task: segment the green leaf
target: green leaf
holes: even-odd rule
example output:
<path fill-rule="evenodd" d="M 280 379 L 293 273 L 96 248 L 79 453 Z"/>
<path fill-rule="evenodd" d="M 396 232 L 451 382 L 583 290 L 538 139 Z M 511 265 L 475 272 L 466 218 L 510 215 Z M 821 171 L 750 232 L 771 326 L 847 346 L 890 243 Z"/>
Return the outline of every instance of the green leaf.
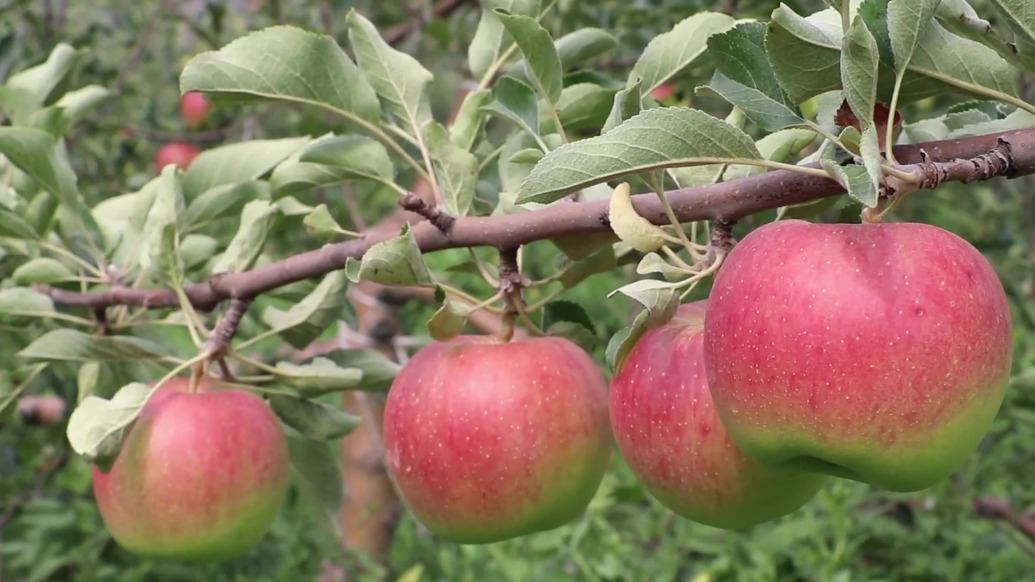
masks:
<path fill-rule="evenodd" d="M 789 162 L 817 139 L 817 135 L 812 129 L 788 128 L 771 133 L 756 141 L 756 146 L 763 158 L 771 161 L 782 162 Z M 723 180 L 728 181 L 747 176 L 765 173 L 765 168 L 754 166 L 729 166 L 722 176 Z"/>
<path fill-rule="evenodd" d="M 1018 81 L 1016 70 L 993 50 L 982 44 L 953 34 L 936 21 L 931 21 L 919 43 L 923 50 L 915 53 L 908 66 L 909 70 L 973 95 L 1000 100 L 1004 95 L 1016 97 L 1018 93 Z"/>
<path fill-rule="evenodd" d="M 842 41 L 842 32 L 839 14 L 833 10 L 826 10 L 806 18 L 801 17 L 785 5 L 780 5 L 772 14 L 765 41 L 766 48 L 773 69 L 781 85 L 794 103 L 801 103 L 816 95 L 840 88 L 840 52 Z"/>
<path fill-rule="evenodd" d="M 630 78 L 630 82 L 625 88 L 620 90 L 615 94 L 611 110 L 606 121 L 601 129 L 601 134 L 607 133 L 642 111 L 642 95 L 640 82 L 634 78 Z"/>
<path fill-rule="evenodd" d="M 20 216 L 5 208 L 0 207 L 0 237 L 28 240 L 38 240 L 40 236 L 33 227 Z"/>
<path fill-rule="evenodd" d="M 399 364 L 389 359 L 379 352 L 366 349 L 337 349 L 323 355 L 344 369 L 361 369 L 363 374 L 361 382 L 350 389 L 381 392 L 388 390 L 388 389 L 401 368 Z"/>
<path fill-rule="evenodd" d="M 673 167 L 760 159 L 760 155 L 752 140 L 740 130 L 702 111 L 686 108 L 658 108 L 644 111 L 606 134 L 565 145 L 547 154 L 535 167 L 522 184 L 517 202 L 551 202 L 574 190 L 625 176 Z"/>
<path fill-rule="evenodd" d="M 22 127 L 0 127 L 0 154 L 6 155 L 12 163 L 39 184 L 39 186 L 57 198 L 70 209 L 80 210 L 85 208 L 79 194 L 76 177 L 68 161 L 63 142 L 44 130 Z"/>
<path fill-rule="evenodd" d="M 639 78 L 643 94 L 648 94 L 661 85 L 691 65 L 707 51 L 709 37 L 733 27 L 735 20 L 726 14 L 711 12 L 699 12 L 677 23 L 671 31 L 654 37 L 644 50 L 630 73 L 630 79 Z"/>
<path fill-rule="evenodd" d="M 336 439 L 346 435 L 354 430 L 360 423 L 362 419 L 357 416 L 349 414 L 341 410 L 316 401 L 275 394 L 268 397 L 270 405 L 279 418 L 307 438 L 320 441 L 327 441 Z"/>
<path fill-rule="evenodd" d="M 342 230 L 340 226 L 330 213 L 326 204 L 322 203 L 316 207 L 303 219 L 303 223 L 311 235 L 322 241 L 330 241 L 339 237 Z"/>
<path fill-rule="evenodd" d="M 592 83 L 579 83 L 565 87 L 557 104 L 558 116 L 563 127 L 568 131 L 588 130 L 601 128 L 607 120 L 616 92 L 612 89 L 608 89 Z"/>
<path fill-rule="evenodd" d="M 339 461 L 329 443 L 305 438 L 292 430 L 287 430 L 285 435 L 289 456 L 289 463 L 297 478 L 303 495 L 315 505 L 336 536 L 340 536 L 340 523 L 339 512 L 343 501 L 345 488 L 342 479 Z"/>
<path fill-rule="evenodd" d="M 276 197 L 350 180 L 371 180 L 381 182 L 392 181 L 394 174 L 392 163 L 383 145 L 367 137 L 351 135 L 339 136 L 329 134 L 312 142 L 297 154 L 281 162 L 273 171 L 270 182 Z"/>
<path fill-rule="evenodd" d="M 12 278 L 16 284 L 49 284 L 75 280 L 77 275 L 65 264 L 53 258 L 45 257 L 31 260 L 19 266 L 12 274 Z"/>
<path fill-rule="evenodd" d="M 651 279 L 642 279 L 623 286 L 609 294 L 608 297 L 613 297 L 617 292 L 633 299 L 643 305 L 648 314 L 645 324 L 649 327 L 662 324 L 670 320 L 675 314 L 679 305 L 679 294 L 677 284 Z"/>
<path fill-rule="evenodd" d="M 643 256 L 636 269 L 637 273 L 642 275 L 659 274 L 667 281 L 673 282 L 685 279 L 690 275 L 687 272 L 672 265 L 659 255 L 652 252 Z"/>
<path fill-rule="evenodd" d="M 468 316 L 471 312 L 470 308 L 450 300 L 441 292 L 442 298 L 438 300 L 443 304 L 427 322 L 427 328 L 431 337 L 438 341 L 447 341 L 459 335 L 464 331 Z"/>
<path fill-rule="evenodd" d="M 408 225 L 403 228 L 401 236 L 374 245 L 364 254 L 356 276 L 360 280 L 366 280 L 385 285 L 413 285 L 430 287 L 434 285 L 434 280 L 424 261 L 418 245 Z"/>
<path fill-rule="evenodd" d="M 832 160 L 822 160 L 821 163 L 823 167 L 831 177 L 844 187 L 850 196 L 864 205 L 871 208 L 876 205 L 879 193 L 866 166 L 862 165 L 853 165 L 843 166 Z"/>
<path fill-rule="evenodd" d="M 563 85 L 563 77 L 561 63 L 552 39 L 549 34 L 535 19 L 528 16 L 511 14 L 504 9 L 495 9 L 496 14 L 521 51 L 525 58 L 530 79 L 539 93 L 551 103 L 556 103 L 560 96 Z"/>
<path fill-rule="evenodd" d="M 279 382 L 296 390 L 305 397 L 313 397 L 327 393 L 353 389 L 360 385 L 364 374 L 362 368 L 344 368 L 339 366 L 333 361 L 324 357 L 316 357 L 302 365 L 282 361 L 277 363 L 273 374 Z"/>
<path fill-rule="evenodd" d="M 11 287 L 0 290 L 0 321 L 5 321 L 14 324 L 25 322 L 25 318 L 34 318 L 47 317 L 56 313 L 54 302 L 49 296 L 29 288 L 21 287 Z"/>
<path fill-rule="evenodd" d="M 186 208 L 184 222 L 189 230 L 197 230 L 213 221 L 232 216 L 240 215 L 246 203 L 255 200 L 269 200 L 271 195 L 269 182 L 258 180 L 251 180 L 232 184 L 222 184 L 206 190 L 192 199 Z"/>
<path fill-rule="evenodd" d="M 380 107 L 376 93 L 358 68 L 332 38 L 289 26 L 273 26 L 241 37 L 217 51 L 203 52 L 188 61 L 180 77 L 180 92 L 197 91 L 229 94 L 237 97 L 291 102 L 316 106 L 329 110 L 349 119 L 375 123 L 380 117 Z"/>
<path fill-rule="evenodd" d="M 180 182 L 180 177 L 176 166 L 168 165 L 163 169 L 157 185 L 157 191 L 154 202 L 149 211 L 143 229 L 143 243 L 140 248 L 139 262 L 143 271 L 157 274 L 160 282 L 169 287 L 178 287 L 182 282 L 184 266 L 179 253 L 180 234 L 185 214 L 184 202 Z"/>
<path fill-rule="evenodd" d="M 302 300 L 286 311 L 270 306 L 262 312 L 262 320 L 295 349 L 301 349 L 311 343 L 342 315 L 342 307 L 346 299 L 348 281 L 342 269 L 327 274 L 317 287 Z"/>
<path fill-rule="evenodd" d="M 32 359 L 85 362 L 90 361 L 113 362 L 130 362 L 138 360 L 156 360 L 168 356 L 168 350 L 145 339 L 128 336 L 95 336 L 69 329 L 57 329 L 44 334 L 18 353 L 19 357 Z"/>
<path fill-rule="evenodd" d="M 117 456 L 124 440 L 154 390 L 146 384 L 135 382 L 122 387 L 110 400 L 91 395 L 82 401 L 71 414 L 66 431 L 67 437 L 74 451 L 89 461 L 95 462 L 102 466 L 109 466 Z"/>
<path fill-rule="evenodd" d="M 569 33 L 557 39 L 554 44 L 557 53 L 561 61 L 563 70 L 569 70 L 614 49 L 618 43 L 617 38 L 608 31 L 597 28 L 582 28 Z"/>
<path fill-rule="evenodd" d="M 878 47 L 863 18 L 857 16 L 849 28 L 843 39 L 843 54 L 841 60 L 841 75 L 845 98 L 864 128 L 872 125 L 876 100 L 879 62 Z"/>
<path fill-rule="evenodd" d="M 194 234 L 188 234 L 181 239 L 179 252 L 183 262 L 185 271 L 188 271 L 206 263 L 215 255 L 220 247 L 220 243 L 214 238 L 206 235 Z"/>
<path fill-rule="evenodd" d="M 274 219 L 278 212 L 278 206 L 266 200 L 254 200 L 246 204 L 242 212 L 238 230 L 225 251 L 214 262 L 211 269 L 212 273 L 231 272 L 241 272 L 251 268 L 262 252 L 268 234 L 273 224 Z"/>
<path fill-rule="evenodd" d="M 224 145 L 203 151 L 193 160 L 183 176 L 183 187 L 186 198 L 190 200 L 217 186 L 240 183 L 255 180 L 263 176 L 291 155 L 310 143 L 309 137 L 246 141 Z"/>
<path fill-rule="evenodd" d="M 766 30 L 765 24 L 755 22 L 742 24 L 723 33 L 712 35 L 708 41 L 708 49 L 716 64 L 716 70 L 709 85 L 698 89 L 699 94 L 709 90 L 741 109 L 745 115 L 762 128 L 773 132 L 788 126 L 803 123 L 803 119 L 781 87 L 774 73 L 764 46 Z"/>
<path fill-rule="evenodd" d="M 621 329 L 609 340 L 605 353 L 605 360 L 609 370 L 613 373 L 619 370 L 626 356 L 647 328 L 646 322 L 649 315 L 649 311 L 645 310 L 639 313 L 631 325 Z"/>
<path fill-rule="evenodd" d="M 995 6 L 1004 17 L 1003 19 L 1015 34 L 1015 42 L 1019 48 L 1026 49 L 1030 53 L 1032 47 L 1035 43 L 1035 11 L 1030 1 L 1026 0 L 990 0 L 991 4 Z"/>
<path fill-rule="evenodd" d="M 568 322 L 576 324 L 583 327 L 590 332 L 595 333 L 595 327 L 592 319 L 583 307 L 577 303 L 569 301 L 560 300 L 548 303 L 543 309 L 540 321 L 540 327 L 545 330 L 560 322 Z"/>
<path fill-rule="evenodd" d="M 415 136 L 421 128 L 432 117 L 426 88 L 433 77 L 415 58 L 391 47 L 381 37 L 374 25 L 354 10 L 349 11 L 346 20 L 349 36 L 358 65 L 391 114 L 411 127 Z"/>
<path fill-rule="evenodd" d="M 471 153 L 452 142 L 446 129 L 440 123 L 432 121 L 424 127 L 424 137 L 435 168 L 436 176 L 448 213 L 459 216 L 466 215 L 470 210 L 474 198 L 479 166 L 477 158 Z"/>
<path fill-rule="evenodd" d="M 468 49 L 468 61 L 472 74 L 476 80 L 480 80 L 484 77 L 499 64 L 499 60 L 512 44 L 511 39 L 505 34 L 506 30 L 495 11 L 499 7 L 514 15 L 535 16 L 540 10 L 540 0 L 484 0 L 479 2 L 481 9 L 481 16 L 476 30 Z"/>
<path fill-rule="evenodd" d="M 35 99 L 37 103 L 42 104 L 51 94 L 77 67 L 87 55 L 87 51 L 79 50 L 65 43 L 59 43 L 52 50 L 46 61 L 39 65 L 17 73 L 8 78 L 6 84 L 10 87 L 31 94 Z"/>
<path fill-rule="evenodd" d="M 895 60 L 895 71 L 901 76 L 905 74 L 908 65 L 935 14 L 941 0 L 889 0 L 887 21 L 891 46 Z"/>
<path fill-rule="evenodd" d="M 617 259 L 612 245 L 608 245 L 598 251 L 581 260 L 568 264 L 569 260 L 562 257 L 563 262 L 561 266 L 564 271 L 559 277 L 558 281 L 566 288 L 572 288 L 593 275 L 613 271 L 617 266 Z"/>
<path fill-rule="evenodd" d="M 524 83 L 511 77 L 502 77 L 496 84 L 493 93 L 493 100 L 482 108 L 484 111 L 498 115 L 514 123 L 521 129 L 534 136 L 539 135 L 539 127 L 540 115 L 537 97 L 533 89 Z"/>
<path fill-rule="evenodd" d="M 450 139 L 457 146 L 467 151 L 471 151 L 482 133 L 487 113 L 483 108 L 492 101 L 492 93 L 487 89 L 481 89 L 467 93 L 456 115 L 453 123 L 450 127 Z"/>

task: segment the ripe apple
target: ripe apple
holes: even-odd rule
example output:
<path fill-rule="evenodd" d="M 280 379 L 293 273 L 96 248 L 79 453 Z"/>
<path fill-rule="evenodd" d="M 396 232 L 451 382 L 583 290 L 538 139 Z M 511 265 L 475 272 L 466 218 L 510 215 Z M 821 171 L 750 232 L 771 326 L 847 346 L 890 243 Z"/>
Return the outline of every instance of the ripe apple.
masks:
<path fill-rule="evenodd" d="M 201 92 L 186 92 L 181 96 L 180 109 L 182 119 L 186 122 L 189 127 L 194 128 L 200 125 L 204 120 L 212 104 Z"/>
<path fill-rule="evenodd" d="M 602 373 L 587 354 L 570 341 L 555 337 L 516 339 L 506 343 L 495 337 L 462 336 L 446 342 L 434 342 L 418 351 L 403 367 L 389 390 L 384 417 L 384 442 L 388 471 L 407 507 L 429 530 L 446 539 L 461 543 L 488 543 L 558 527 L 574 519 L 585 509 L 599 487 L 610 455 L 611 437 L 607 409 L 607 386 Z"/>
<path fill-rule="evenodd" d="M 155 165 L 160 172 L 167 164 L 174 164 L 182 169 L 187 169 L 192 161 L 200 152 L 198 148 L 192 144 L 181 142 L 171 142 L 162 146 L 157 152 L 155 158 Z"/>
<path fill-rule="evenodd" d="M 817 493 L 828 478 L 815 473 L 767 467 L 746 456 L 730 439 L 715 410 L 704 371 L 703 330 L 707 301 L 681 305 L 675 317 L 664 325 L 647 330 L 631 349 L 612 380 L 610 392 L 610 418 L 618 448 L 646 490 L 666 507 L 685 518 L 711 526 L 732 529 L 748 527 L 783 516 L 801 507 Z"/>
<path fill-rule="evenodd" d="M 715 279 L 705 322 L 705 360 L 708 380 L 719 414 L 737 445 L 759 461 L 776 466 L 814 470 L 902 492 L 923 489 L 950 475 L 978 446 L 1002 403 L 1011 363 L 1011 320 L 1005 293 L 990 263 L 966 241 L 938 227 L 910 223 L 827 225 L 791 220 L 768 224 L 747 235 L 730 253 Z"/>
<path fill-rule="evenodd" d="M 241 389 L 221 388 L 214 382 L 203 381 L 195 393 L 188 392 L 188 379 L 178 378 L 168 381 L 149 400 L 127 436 L 117 458 L 108 472 L 93 467 L 93 487 L 103 520 L 117 543 L 140 555 L 197 562 L 225 561 L 241 555 L 253 548 L 268 531 L 286 495 L 289 471 L 286 443 L 279 422 L 261 398 Z"/>

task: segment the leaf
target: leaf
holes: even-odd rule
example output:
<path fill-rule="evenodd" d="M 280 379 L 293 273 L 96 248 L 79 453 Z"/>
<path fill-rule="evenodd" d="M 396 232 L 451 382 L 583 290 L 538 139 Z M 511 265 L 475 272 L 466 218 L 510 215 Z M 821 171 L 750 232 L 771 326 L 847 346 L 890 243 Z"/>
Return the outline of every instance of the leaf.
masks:
<path fill-rule="evenodd" d="M 209 189 L 194 197 L 187 206 L 184 217 L 184 223 L 188 230 L 197 230 L 213 221 L 231 216 L 240 215 L 246 203 L 255 200 L 269 200 L 271 195 L 269 182 L 262 180 L 252 180 L 231 184 L 222 184 Z"/>
<path fill-rule="evenodd" d="M 468 48 L 468 61 L 472 74 L 476 80 L 481 80 L 495 67 L 503 54 L 512 43 L 510 38 L 505 34 L 506 30 L 494 9 L 502 8 L 512 15 L 534 16 L 539 12 L 540 0 L 484 0 L 479 2 L 481 9 L 481 16 L 473 38 Z"/>
<path fill-rule="evenodd" d="M 511 14 L 504 9 L 496 8 L 495 13 L 518 46 L 525 58 L 532 82 L 538 92 L 552 104 L 558 102 L 563 86 L 563 79 L 561 63 L 552 39 L 547 31 L 534 19 L 528 16 Z"/>
<path fill-rule="evenodd" d="M 636 77 L 631 77 L 627 86 L 616 93 L 614 97 L 611 110 L 601 130 L 601 134 L 611 131 L 639 113 L 642 109 L 642 95 L 640 82 Z"/>
<path fill-rule="evenodd" d="M 339 136 L 331 135 L 314 141 L 300 152 L 299 161 L 334 167 L 335 173 L 346 179 L 367 179 L 377 181 L 390 181 L 394 174 L 391 160 L 383 145 L 367 137 L 353 135 Z"/>
<path fill-rule="evenodd" d="M 605 360 L 609 369 L 613 373 L 619 370 L 626 356 L 647 328 L 646 324 L 649 314 L 645 309 L 639 313 L 631 325 L 621 329 L 609 340 L 605 353 Z"/>
<path fill-rule="evenodd" d="M 105 101 L 115 95 L 114 91 L 98 85 L 90 85 L 65 93 L 54 105 L 63 112 L 69 126 L 80 121 Z"/>
<path fill-rule="evenodd" d="M 262 312 L 262 320 L 295 349 L 301 349 L 310 343 L 342 315 L 342 306 L 346 299 L 348 281 L 342 269 L 327 274 L 314 290 L 303 299 L 286 311 L 270 306 Z"/>
<path fill-rule="evenodd" d="M 666 237 L 664 231 L 658 226 L 647 220 L 637 213 L 632 203 L 629 184 L 624 182 L 616 187 L 610 199 L 608 217 L 611 228 L 622 241 L 627 243 L 640 252 L 650 252 L 658 250 L 666 244 Z"/>
<path fill-rule="evenodd" d="M 617 266 L 617 261 L 613 245 L 608 245 L 598 251 L 565 267 L 563 273 L 559 275 L 558 281 L 566 288 L 572 288 L 593 275 L 613 271 Z"/>
<path fill-rule="evenodd" d="M 538 137 L 540 116 L 538 100 L 534 91 L 531 87 L 520 81 L 511 77 L 502 77 L 496 84 L 493 93 L 493 100 L 482 108 L 484 111 L 495 114 L 514 123 L 520 128 L 531 135 Z"/>
<path fill-rule="evenodd" d="M 465 328 L 468 316 L 471 312 L 470 308 L 450 300 L 442 292 L 443 298 L 438 300 L 443 304 L 427 322 L 427 328 L 431 337 L 437 341 L 447 341 L 461 334 Z"/>
<path fill-rule="evenodd" d="M 803 119 L 781 87 L 774 73 L 764 46 L 766 30 L 765 24 L 754 22 L 741 24 L 725 32 L 711 36 L 708 40 L 708 49 L 716 64 L 716 70 L 709 85 L 698 89 L 699 94 L 709 90 L 741 109 L 745 115 L 762 128 L 773 132 L 788 126 L 803 123 Z"/>
<path fill-rule="evenodd" d="M 0 206 L 0 237 L 28 240 L 37 240 L 41 237 L 32 226 L 21 217 L 7 209 Z"/>
<path fill-rule="evenodd" d="M 865 166 L 859 165 L 842 166 L 832 160 L 824 160 L 820 163 L 830 176 L 843 186 L 851 197 L 868 207 L 874 207 L 878 199 L 878 191 L 874 186 Z"/>
<path fill-rule="evenodd" d="M 70 416 L 66 432 L 70 444 L 75 452 L 87 460 L 103 466 L 110 466 L 118 454 L 124 439 L 155 389 L 142 383 L 134 382 L 122 387 L 110 400 L 94 396 L 87 397 L 77 406 Z"/>
<path fill-rule="evenodd" d="M 380 107 L 376 93 L 358 68 L 332 38 L 289 26 L 272 26 L 237 39 L 219 50 L 201 53 L 187 62 L 180 77 L 180 92 L 196 91 L 230 94 L 238 97 L 293 102 L 321 107 L 350 119 L 376 122 L 380 117 Z"/>
<path fill-rule="evenodd" d="M 432 118 L 427 92 L 427 87 L 433 77 L 418 61 L 408 54 L 396 50 L 383 40 L 374 26 L 352 8 L 346 17 L 348 32 L 357 63 L 375 91 L 385 104 L 386 109 L 399 120 L 407 123 L 417 135 L 423 125 Z"/>
<path fill-rule="evenodd" d="M 354 368 L 362 370 L 363 375 L 360 383 L 352 389 L 358 390 L 382 392 L 388 389 L 401 368 L 399 364 L 387 358 L 379 352 L 366 349 L 337 349 L 323 355 L 343 368 L 350 369 Z"/>
<path fill-rule="evenodd" d="M 929 24 L 932 20 L 941 0 L 889 0 L 887 20 L 896 73 L 903 76 Z"/>
<path fill-rule="evenodd" d="M 687 272 L 672 265 L 659 255 L 653 252 L 645 255 L 637 265 L 636 272 L 642 275 L 659 274 L 663 276 L 666 281 L 674 282 L 687 278 L 689 274 Z"/>
<path fill-rule="evenodd" d="M 0 154 L 4 155 L 19 169 L 23 171 L 43 188 L 71 209 L 80 210 L 85 208 L 79 194 L 76 177 L 67 158 L 63 143 L 47 132 L 39 129 L 23 127 L 0 127 Z"/>
<path fill-rule="evenodd" d="M 467 151 L 471 151 L 482 132 L 487 113 L 483 108 L 491 102 L 492 94 L 487 88 L 468 92 L 457 112 L 453 123 L 450 127 L 450 139 L 457 146 Z"/>
<path fill-rule="evenodd" d="M 619 41 L 608 31 L 598 28 L 587 27 L 573 31 L 557 39 L 554 44 L 564 70 L 568 70 L 614 49 Z"/>
<path fill-rule="evenodd" d="M 768 160 L 779 162 L 788 162 L 817 140 L 817 135 L 812 129 L 788 128 L 771 133 L 756 141 L 756 146 L 763 157 Z M 722 178 L 726 181 L 766 172 L 764 168 L 753 166 L 731 166 L 723 173 Z M 680 186 L 687 187 L 681 183 Z"/>
<path fill-rule="evenodd" d="M 804 18 L 795 13 L 785 5 L 781 5 L 772 14 L 765 41 L 765 45 L 774 72 L 781 85 L 794 103 L 801 103 L 816 95 L 840 88 L 840 52 L 842 41 L 842 33 L 839 14 L 832 9 Z"/>
<path fill-rule="evenodd" d="M 844 94 L 852 110 L 865 128 L 873 124 L 877 87 L 879 59 L 877 43 L 863 19 L 857 16 L 844 36 L 841 63 L 841 75 Z"/>
<path fill-rule="evenodd" d="M 435 168 L 437 180 L 441 188 L 448 212 L 456 216 L 466 215 L 470 210 L 474 198 L 478 172 L 478 160 L 471 152 L 459 147 L 450 140 L 447 130 L 439 123 L 434 121 L 427 124 L 424 129 L 424 137 Z"/>
<path fill-rule="evenodd" d="M 322 441 L 334 440 L 350 433 L 361 423 L 361 418 L 317 401 L 302 399 L 284 395 L 275 394 L 269 396 L 268 400 L 272 408 L 279 418 L 307 438 Z"/>
<path fill-rule="evenodd" d="M 49 284 L 75 280 L 77 275 L 65 264 L 53 258 L 45 257 L 31 260 L 19 266 L 12 274 L 12 278 L 16 284 Z"/>
<path fill-rule="evenodd" d="M 609 294 L 608 298 L 612 297 L 617 293 L 621 293 L 633 299 L 643 305 L 648 314 L 645 324 L 650 327 L 666 322 L 674 317 L 679 305 L 679 296 L 677 284 L 651 279 L 643 279 L 623 286 Z"/>
<path fill-rule="evenodd" d="M 322 241 L 330 241 L 339 237 L 342 230 L 340 226 L 333 217 L 325 204 L 321 203 L 316 207 L 303 219 L 303 223 L 311 235 Z"/>
<path fill-rule="evenodd" d="M 1015 34 L 1016 45 L 1030 50 L 1035 43 L 1035 12 L 1029 0 L 990 0 L 992 4 L 1004 15 L 1004 20 Z"/>
<path fill-rule="evenodd" d="M 698 12 L 675 25 L 672 30 L 654 37 L 641 54 L 630 74 L 630 79 L 639 78 L 643 94 L 648 94 L 692 64 L 706 52 L 709 37 L 732 27 L 735 22 L 733 18 L 725 14 L 713 12 Z"/>
<path fill-rule="evenodd" d="M 157 274 L 160 282 L 164 285 L 175 288 L 181 285 L 184 267 L 179 252 L 179 238 L 185 213 L 179 174 L 176 166 L 170 164 L 163 169 L 158 182 L 156 195 L 143 227 L 143 243 L 140 247 L 139 262 L 143 271 Z"/>
<path fill-rule="evenodd" d="M 240 183 L 258 179 L 269 172 L 284 160 L 311 142 L 309 137 L 246 141 L 224 145 L 203 151 L 191 162 L 182 179 L 185 197 L 190 200 L 217 186 Z"/>
<path fill-rule="evenodd" d="M 211 269 L 213 273 L 232 272 L 241 272 L 251 268 L 262 252 L 266 239 L 278 210 L 277 206 L 267 200 L 254 200 L 246 204 L 242 212 L 238 230 L 225 251 L 214 262 Z"/>
<path fill-rule="evenodd" d="M 565 87 L 557 104 L 558 116 L 565 130 L 572 131 L 597 129 L 603 126 L 609 115 L 616 91 L 589 83 L 579 83 Z"/>
<path fill-rule="evenodd" d="M 751 139 L 740 130 L 701 111 L 687 108 L 658 108 L 644 111 L 606 134 L 565 145 L 548 153 L 533 169 L 521 186 L 517 202 L 551 202 L 574 190 L 629 175 L 673 167 L 760 159 L 760 155 Z"/>
<path fill-rule="evenodd" d="M 424 261 L 412 232 L 407 224 L 399 237 L 375 244 L 363 255 L 355 280 L 366 280 L 385 285 L 414 285 L 430 287 L 434 285 L 434 280 Z"/>
<path fill-rule="evenodd" d="M 56 313 L 54 302 L 49 296 L 29 288 L 21 287 L 11 287 L 0 290 L 0 314 L 3 320 L 16 321 L 23 321 L 23 317 L 35 318 L 47 317 Z"/>
<path fill-rule="evenodd" d="M 69 329 L 57 329 L 46 333 L 17 353 L 19 357 L 32 359 L 86 362 L 90 361 L 111 362 L 130 362 L 140 360 L 157 360 L 168 356 L 168 350 L 147 340 L 130 336 L 95 336 Z"/>
<path fill-rule="evenodd" d="M 544 307 L 540 321 L 540 327 L 545 330 L 558 323 L 563 322 L 567 322 L 579 325 L 595 335 L 595 327 L 592 319 L 586 311 L 580 304 L 570 301 L 559 300 L 550 302 Z"/>
<path fill-rule="evenodd" d="M 923 49 L 917 51 L 908 66 L 910 72 L 917 73 L 977 96 L 998 99 L 1005 95 L 1017 97 L 1018 85 L 1016 70 L 993 50 L 980 43 L 953 34 L 935 21 L 931 21 L 918 45 Z"/>
<path fill-rule="evenodd" d="M 66 43 L 59 43 L 52 50 L 45 62 L 37 66 L 22 71 L 11 76 L 6 82 L 7 86 L 31 94 L 35 99 L 37 103 L 42 104 L 61 83 L 76 69 L 78 65 L 87 55 L 87 50 L 77 50 Z"/>
<path fill-rule="evenodd" d="M 221 245 L 216 239 L 206 235 L 192 234 L 188 234 L 181 239 L 179 252 L 183 262 L 185 271 L 188 271 L 206 263 L 216 254 Z"/>
<path fill-rule="evenodd" d="M 324 357 L 315 357 L 310 361 L 301 365 L 283 361 L 277 363 L 273 374 L 279 382 L 296 390 L 305 397 L 313 397 L 327 393 L 353 389 L 361 383 L 364 374 L 362 368 L 344 368 L 339 366 L 333 361 Z"/>
<path fill-rule="evenodd" d="M 336 535 L 340 537 L 340 522 L 339 513 L 344 496 L 344 489 L 338 457 L 327 442 L 308 439 L 303 437 L 294 431 L 285 431 L 290 465 L 299 481 L 299 485 L 303 495 L 315 505 Z"/>

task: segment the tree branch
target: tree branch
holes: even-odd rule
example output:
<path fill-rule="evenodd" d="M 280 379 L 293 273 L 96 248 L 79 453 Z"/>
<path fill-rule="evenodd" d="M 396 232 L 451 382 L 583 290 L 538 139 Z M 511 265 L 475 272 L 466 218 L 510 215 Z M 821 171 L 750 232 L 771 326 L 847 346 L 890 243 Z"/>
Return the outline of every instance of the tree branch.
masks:
<path fill-rule="evenodd" d="M 514 248 L 527 243 L 564 236 L 595 234 L 610 231 L 607 199 L 587 202 L 563 202 L 543 209 L 516 214 L 481 217 L 457 217 L 447 235 L 426 220 L 414 225 L 412 231 L 421 250 L 426 253 L 445 249 L 484 246 Z M 1016 177 L 1035 173 L 1035 127 L 1003 133 L 897 147 L 894 152 L 900 169 L 924 180 L 922 186 L 929 188 L 946 181 L 970 181 L 998 176 Z M 811 176 L 792 171 L 779 170 L 722 183 L 671 191 L 666 194 L 678 219 L 683 222 L 706 220 L 730 222 L 766 210 L 808 202 L 844 193 L 840 185 L 828 178 Z M 184 292 L 198 311 L 210 311 L 229 298 L 251 298 L 287 284 L 320 276 L 344 267 L 348 258 L 360 258 L 371 246 L 395 236 L 395 232 L 380 230 L 358 239 L 321 247 L 245 272 L 216 274 L 204 282 L 187 285 Z M 179 303 L 173 290 L 120 288 L 84 293 L 41 286 L 37 289 L 51 296 L 56 303 L 101 308 L 116 305 L 173 308 Z M 634 195 L 633 203 L 638 213 L 655 224 L 664 225 L 669 221 L 656 194 Z M 1001 164 L 987 163 L 1005 153 Z"/>

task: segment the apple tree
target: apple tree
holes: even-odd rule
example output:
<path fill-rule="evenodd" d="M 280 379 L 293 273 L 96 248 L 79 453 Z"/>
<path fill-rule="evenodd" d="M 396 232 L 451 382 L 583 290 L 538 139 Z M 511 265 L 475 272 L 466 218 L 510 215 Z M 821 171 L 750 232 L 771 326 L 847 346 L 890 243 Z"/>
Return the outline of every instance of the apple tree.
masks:
<path fill-rule="evenodd" d="M 612 3 L 496 1 L 427 3 L 413 20 L 396 7 L 274 6 L 261 18 L 227 21 L 226 7 L 207 6 L 208 28 L 189 18 L 191 32 L 207 42 L 177 66 L 176 114 L 190 139 L 169 139 L 125 184 L 105 178 L 78 150 L 92 116 L 119 102 L 118 88 L 90 82 L 90 54 L 72 43 L 54 42 L 43 60 L 5 72 L 0 90 L 0 322 L 4 327 L 0 403 L 4 423 L 47 419 L 49 446 L 64 453 L 15 494 L 0 522 L 23 519 L 16 532 L 42 531 L 19 516 L 56 474 L 86 474 L 66 489 L 104 532 L 90 556 L 43 566 L 26 558 L 29 544 L 5 534 L 3 555 L 22 576 L 53 579 L 101 564 L 117 574 L 146 557 L 162 560 L 154 571 L 273 576 L 260 548 L 316 523 L 323 553 L 304 565 L 313 575 L 421 578 L 573 576 L 595 579 L 689 576 L 720 579 L 982 576 L 1020 577 L 1035 539 L 1035 518 L 1012 510 L 1011 468 L 1031 465 L 1033 359 L 1035 210 L 1026 176 L 1035 173 L 1035 15 L 1020 1 L 692 2 L 660 27 L 658 12 Z M 912 528 L 937 530 L 946 523 L 916 516 L 935 497 L 967 525 L 951 551 L 1004 542 L 1000 522 L 1021 536 L 1011 555 L 991 565 L 976 554 L 953 563 L 871 565 Z M 635 558 L 660 543 L 667 558 L 641 565 Z M 288 527 L 281 514 L 305 507 L 313 516 Z M 424 21 L 439 52 L 419 50 Z M 977 467 L 1000 466 L 999 481 L 983 481 Z M 521 558 L 537 542 L 550 559 Z M 330 544 L 346 548 L 348 559 L 327 554 Z"/>

